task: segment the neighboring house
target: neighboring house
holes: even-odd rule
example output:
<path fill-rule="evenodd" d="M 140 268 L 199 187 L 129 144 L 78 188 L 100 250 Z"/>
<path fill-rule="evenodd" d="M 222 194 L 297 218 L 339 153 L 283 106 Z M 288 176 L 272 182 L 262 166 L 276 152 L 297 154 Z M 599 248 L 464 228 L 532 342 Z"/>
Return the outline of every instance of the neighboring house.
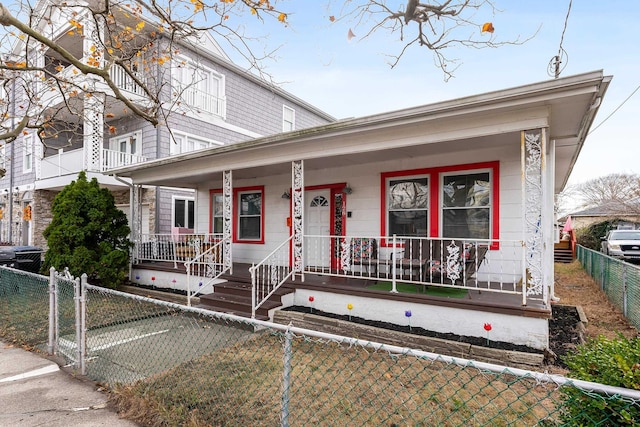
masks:
<path fill-rule="evenodd" d="M 597 71 L 464 98 L 347 120 L 313 128 L 254 139 L 232 146 L 211 148 L 111 170 L 116 177 L 132 180 L 135 187 L 151 185 L 194 188 L 194 234 L 192 241 L 179 243 L 137 232 L 132 279 L 143 284 L 216 294 L 223 291 L 221 278 L 245 275 L 251 266 L 251 313 L 255 316 L 263 301 L 285 283 L 292 291 L 281 304 L 307 306 L 334 313 L 346 314 L 348 305 L 354 315 L 407 324 L 405 313 L 414 313 L 410 324 L 436 331 L 485 337 L 484 323 L 492 323 L 491 339 L 544 348 L 548 342 L 548 323 L 553 299 L 554 196 L 564 188 L 611 78 Z M 391 293 L 348 287 L 355 278 L 375 283 L 381 279 L 424 286 L 470 290 L 463 300 Z M 199 254 L 199 258 L 189 263 L 189 283 L 179 273 L 177 261 L 165 275 L 145 262 Z M 206 268 L 196 272 L 197 262 L 204 262 Z M 187 245 L 196 250 L 189 255 L 184 251 Z M 340 286 L 331 284 L 333 280 L 343 280 Z"/>
<path fill-rule="evenodd" d="M 589 225 L 610 220 L 618 220 L 619 227 L 635 229 L 640 227 L 640 214 L 629 214 L 630 208 L 617 202 L 611 202 L 602 205 L 577 211 L 566 216 L 571 219 L 571 225 L 573 229 L 578 229 L 588 227 Z M 640 212 L 640 203 L 638 205 L 636 212 Z"/>
<path fill-rule="evenodd" d="M 169 182 L 164 186 L 145 185 L 138 194 L 130 194 L 130 182 L 108 176 L 104 172 L 111 168 L 181 155 L 185 153 L 230 145 L 268 135 L 325 124 L 336 120 L 298 98 L 264 81 L 233 64 L 209 34 L 203 34 L 197 43 L 197 53 L 191 43 L 182 43 L 179 55 L 174 61 L 156 65 L 140 78 L 158 77 L 163 85 L 170 85 L 171 89 L 164 94 L 173 110 L 166 122 L 156 127 L 130 113 L 121 102 L 116 102 L 109 89 L 105 87 L 105 97 L 102 103 L 81 95 L 83 113 L 59 118 L 67 131 L 43 141 L 31 130 L 13 143 L 0 148 L 0 167 L 6 168 L 6 176 L 0 180 L 0 206 L 3 214 L 0 223 L 0 241 L 47 247 L 41 233 L 51 220 L 51 203 L 56 194 L 85 170 L 89 179 L 96 177 L 100 184 L 112 191 L 120 208 L 129 214 L 132 196 L 141 206 L 140 228 L 147 233 L 171 233 L 177 229 L 186 232 L 195 228 L 195 192 L 187 187 L 176 188 Z M 82 42 L 81 36 L 68 34 L 71 24 L 52 11 L 52 21 L 42 20 L 39 24 L 42 30 L 78 58 L 90 59 L 90 43 Z M 32 61 L 65 75 L 77 74 L 78 86 L 87 80 L 49 49 Z M 111 74 L 118 86 L 138 106 L 146 104 L 142 89 L 116 67 L 112 67 Z M 61 95 L 53 96 L 46 93 L 36 94 L 42 97 L 41 103 L 54 111 L 64 100 Z M 24 94 L 16 90 L 16 94 L 6 93 L 6 99 L 13 100 L 16 112 L 26 103 Z M 81 14 L 73 18 L 90 29 L 91 20 Z M 36 53 L 35 46 L 16 46 L 15 54 L 19 54 L 27 48 Z M 41 2 L 39 10 L 47 15 L 47 2 Z M 163 46 L 161 38 L 156 41 L 156 46 Z M 25 215 L 27 209 L 31 211 L 31 216 Z"/>

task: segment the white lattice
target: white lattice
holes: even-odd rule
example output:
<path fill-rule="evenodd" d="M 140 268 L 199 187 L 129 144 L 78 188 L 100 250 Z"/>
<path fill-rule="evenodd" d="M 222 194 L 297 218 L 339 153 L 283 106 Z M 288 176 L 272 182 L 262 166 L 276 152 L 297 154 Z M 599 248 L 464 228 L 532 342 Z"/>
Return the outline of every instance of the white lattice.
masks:
<path fill-rule="evenodd" d="M 543 293 L 542 284 L 542 205 L 543 189 L 542 185 L 543 149 L 542 133 L 539 129 L 524 132 L 523 159 L 525 204 L 524 208 L 526 249 L 527 295 L 539 295 Z"/>
<path fill-rule="evenodd" d="M 460 278 L 460 247 L 455 244 L 455 241 L 453 241 L 445 248 L 447 249 L 446 268 L 446 274 L 448 279 L 453 283 Z"/>
<path fill-rule="evenodd" d="M 304 165 L 302 160 L 292 162 L 292 189 L 291 193 L 292 199 L 292 211 L 293 215 L 292 219 L 293 239 L 293 261 L 294 273 L 301 273 L 303 270 L 303 239 L 304 191 Z"/>
<path fill-rule="evenodd" d="M 349 271 L 351 267 L 351 238 L 343 238 L 341 242 L 341 253 L 340 257 L 341 263 L 341 269 L 345 271 Z"/>
<path fill-rule="evenodd" d="M 224 171 L 223 174 L 223 241 L 224 239 L 223 248 L 223 263 L 225 271 L 232 268 L 232 247 L 231 243 L 232 239 L 232 203 L 233 198 L 232 189 L 232 171 Z"/>

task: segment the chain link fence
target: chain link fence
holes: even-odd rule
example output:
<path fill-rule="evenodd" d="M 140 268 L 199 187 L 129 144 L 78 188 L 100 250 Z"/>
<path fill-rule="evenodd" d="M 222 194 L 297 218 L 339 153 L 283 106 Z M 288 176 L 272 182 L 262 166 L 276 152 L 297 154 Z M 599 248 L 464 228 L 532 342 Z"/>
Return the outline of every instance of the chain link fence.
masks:
<path fill-rule="evenodd" d="M 577 245 L 577 258 L 587 273 L 591 275 L 596 281 L 612 303 L 619 308 L 632 325 L 640 330 L 640 266 L 628 263 L 596 251 Z"/>
<path fill-rule="evenodd" d="M 582 405 L 585 399 L 606 406 L 614 400 L 636 421 L 640 420 L 640 392 L 570 379 L 565 377 L 454 358 L 416 350 L 237 317 L 155 300 L 89 285 L 83 280 L 70 280 L 52 273 L 49 278 L 0 267 L 0 335 L 3 339 L 41 349 L 49 348 L 66 358 L 90 378 L 108 387 L 116 404 L 129 418 L 149 425 L 284 426 L 329 425 L 352 426 L 585 425 L 614 425 L 604 410 L 600 419 L 586 418 L 566 408 Z M 59 318 L 52 322 L 47 319 L 49 313 Z"/>

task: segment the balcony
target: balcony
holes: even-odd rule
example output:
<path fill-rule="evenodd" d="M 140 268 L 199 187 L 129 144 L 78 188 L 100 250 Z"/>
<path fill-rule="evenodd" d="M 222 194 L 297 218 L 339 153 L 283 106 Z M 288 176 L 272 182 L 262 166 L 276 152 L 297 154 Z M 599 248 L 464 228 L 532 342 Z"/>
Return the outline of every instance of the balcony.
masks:
<path fill-rule="evenodd" d="M 46 157 L 40 160 L 40 174 L 39 179 L 47 179 L 72 174 L 76 174 L 81 170 L 85 169 L 84 158 L 84 150 L 81 149 L 64 152 L 61 150 L 55 155 Z M 143 162 L 147 159 L 143 156 L 125 153 L 114 150 L 102 149 L 102 158 L 100 172 L 103 172 L 109 169 Z"/>
<path fill-rule="evenodd" d="M 115 65 L 110 68 L 109 73 L 110 77 L 117 87 L 121 90 L 141 97 L 145 97 L 146 95 L 143 87 L 136 83 L 133 78 L 127 74 L 123 68 L 119 66 Z M 144 81 L 144 77 L 140 73 L 136 73 L 136 77 L 141 81 Z"/>
<path fill-rule="evenodd" d="M 140 163 L 146 161 L 146 157 L 139 155 L 126 153 L 115 150 L 103 149 L 102 152 L 101 173 L 109 169 Z"/>
<path fill-rule="evenodd" d="M 192 86 L 186 88 L 181 92 L 180 97 L 183 103 L 189 108 L 198 112 L 206 113 L 224 118 L 226 117 L 226 99 L 211 94 Z"/>

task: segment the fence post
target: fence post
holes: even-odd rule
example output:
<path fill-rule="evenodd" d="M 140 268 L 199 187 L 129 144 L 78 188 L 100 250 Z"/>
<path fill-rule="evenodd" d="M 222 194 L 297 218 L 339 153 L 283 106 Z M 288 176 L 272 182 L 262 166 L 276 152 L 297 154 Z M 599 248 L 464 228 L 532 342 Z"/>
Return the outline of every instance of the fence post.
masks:
<path fill-rule="evenodd" d="M 622 269 L 622 277 L 623 299 L 623 313 L 626 318 L 628 315 L 628 299 L 627 278 L 627 267 L 624 262 L 623 264 L 622 262 L 623 271 Z"/>
<path fill-rule="evenodd" d="M 47 347 L 49 355 L 54 355 L 57 351 L 57 345 L 56 347 L 57 340 L 55 334 L 56 325 L 58 320 L 56 310 L 56 285 L 55 270 L 52 266 L 49 271 L 49 326 L 48 345 Z"/>
<path fill-rule="evenodd" d="M 81 339 L 79 343 L 81 351 L 80 352 L 80 371 L 81 375 L 86 375 L 86 357 L 87 353 L 86 344 L 86 296 L 87 274 L 85 273 L 81 276 L 80 295 L 80 319 Z"/>
<path fill-rule="evenodd" d="M 604 279 L 605 275 L 604 270 L 605 259 L 604 257 L 600 257 L 600 285 L 602 290 L 604 291 Z"/>
<path fill-rule="evenodd" d="M 290 324 L 285 333 L 284 349 L 283 378 L 282 400 L 281 413 L 281 427 L 289 427 L 289 412 L 291 371 L 292 345 L 292 339 L 293 335 L 290 329 L 292 325 Z"/>
<path fill-rule="evenodd" d="M 81 315 L 80 302 L 81 296 L 80 279 L 76 278 L 74 281 L 74 303 L 75 313 L 76 347 L 76 368 L 80 370 L 80 362 L 82 357 L 81 348 L 81 341 L 82 337 L 81 328 L 82 330 L 81 321 Z"/>

